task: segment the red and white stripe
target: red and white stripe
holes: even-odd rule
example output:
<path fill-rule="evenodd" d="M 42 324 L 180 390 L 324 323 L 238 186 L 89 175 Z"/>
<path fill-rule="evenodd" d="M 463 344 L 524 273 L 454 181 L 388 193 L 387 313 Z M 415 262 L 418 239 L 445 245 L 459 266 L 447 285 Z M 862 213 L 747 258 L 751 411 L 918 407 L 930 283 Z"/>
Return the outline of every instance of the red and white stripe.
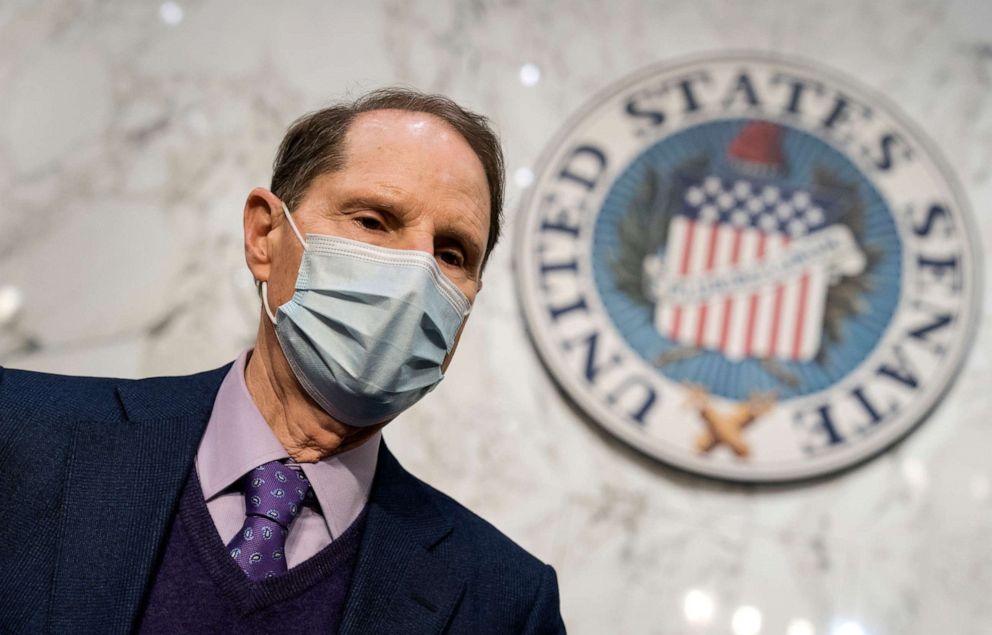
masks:
<path fill-rule="evenodd" d="M 691 305 L 668 304 L 663 296 L 660 300 L 655 322 L 663 335 L 682 345 L 718 351 L 733 360 L 770 357 L 805 362 L 816 354 L 820 341 L 827 287 L 827 274 L 817 268 L 799 272 L 755 292 L 740 292 L 712 298 L 705 302 Z M 677 277 L 749 266 L 781 252 L 788 247 L 789 237 L 779 233 L 768 234 L 752 227 L 736 228 L 726 223 L 709 223 L 678 216 L 670 224 L 666 269 Z"/>

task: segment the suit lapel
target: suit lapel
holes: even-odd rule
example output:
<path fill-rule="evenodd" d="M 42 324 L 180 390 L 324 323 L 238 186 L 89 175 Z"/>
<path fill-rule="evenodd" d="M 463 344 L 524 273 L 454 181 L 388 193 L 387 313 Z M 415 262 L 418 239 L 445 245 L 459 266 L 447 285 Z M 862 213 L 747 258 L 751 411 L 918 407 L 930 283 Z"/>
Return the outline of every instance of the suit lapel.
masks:
<path fill-rule="evenodd" d="M 78 422 L 69 456 L 68 474 L 60 532 L 60 549 L 54 577 L 50 630 L 58 632 L 127 632 L 134 627 L 135 617 L 148 586 L 181 489 L 185 481 L 212 407 L 209 385 L 214 385 L 214 396 L 224 373 L 222 369 L 212 372 L 205 386 L 202 380 L 207 374 L 184 378 L 131 382 L 118 386 L 118 396 L 129 420 L 125 422 Z"/>
<path fill-rule="evenodd" d="M 425 486 L 402 468 L 383 443 L 380 450 L 376 474 L 368 505 L 368 515 L 351 589 L 340 631 L 344 634 L 378 632 L 437 633 L 444 628 L 464 589 L 465 582 L 437 553 L 434 547 L 452 531 L 451 523 L 427 496 Z"/>
<path fill-rule="evenodd" d="M 54 575 L 50 632 L 127 632 L 134 628 L 140 605 L 147 592 L 179 496 L 227 367 L 188 378 L 164 378 L 123 383 L 117 392 L 128 422 L 79 422 L 74 429 L 60 529 L 60 550 Z M 451 521 L 437 509 L 423 484 L 405 471 L 382 443 L 368 507 L 366 525 L 340 632 L 356 634 L 371 632 L 437 633 L 444 629 L 464 590 L 465 580 L 440 557 L 436 548 L 452 530 Z"/>

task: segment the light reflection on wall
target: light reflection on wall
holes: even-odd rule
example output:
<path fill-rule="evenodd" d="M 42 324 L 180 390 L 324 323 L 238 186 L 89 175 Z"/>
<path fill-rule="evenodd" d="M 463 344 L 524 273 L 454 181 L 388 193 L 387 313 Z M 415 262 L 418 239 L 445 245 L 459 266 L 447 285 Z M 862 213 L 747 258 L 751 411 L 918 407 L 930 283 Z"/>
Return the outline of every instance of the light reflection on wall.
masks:
<path fill-rule="evenodd" d="M 519 73 L 520 82 L 525 86 L 534 86 L 541 80 L 541 73 L 540 68 L 536 65 L 531 63 L 527 63 L 521 66 Z"/>
<path fill-rule="evenodd" d="M 868 635 L 864 630 L 861 625 L 853 621 L 845 621 L 838 625 L 833 631 L 832 635 Z"/>
<path fill-rule="evenodd" d="M 0 285 L 0 328 L 6 325 L 14 320 L 23 305 L 23 295 L 19 288 L 11 285 Z"/>
<path fill-rule="evenodd" d="M 159 17 L 164 23 L 171 26 L 175 26 L 182 22 L 184 15 L 184 11 L 178 3 L 169 1 L 160 5 L 159 10 Z"/>
<path fill-rule="evenodd" d="M 696 625 L 703 625 L 707 624 L 712 620 L 715 610 L 715 602 L 712 595 L 698 589 L 691 589 L 685 596 L 683 603 L 683 608 L 686 619 L 689 624 Z"/>
<path fill-rule="evenodd" d="M 786 631 L 786 635 L 815 635 L 816 631 L 812 623 L 805 619 L 799 618 L 790 621 Z"/>
<path fill-rule="evenodd" d="M 757 635 L 761 632 L 762 624 L 762 614 L 759 609 L 752 606 L 745 605 L 740 607 L 734 612 L 731 623 L 734 635 Z"/>

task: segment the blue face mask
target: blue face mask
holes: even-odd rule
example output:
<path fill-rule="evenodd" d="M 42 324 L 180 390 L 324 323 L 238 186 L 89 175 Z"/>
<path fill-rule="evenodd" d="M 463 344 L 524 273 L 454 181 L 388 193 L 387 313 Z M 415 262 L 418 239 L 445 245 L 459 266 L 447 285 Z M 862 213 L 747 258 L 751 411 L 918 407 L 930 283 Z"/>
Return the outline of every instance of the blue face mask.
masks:
<path fill-rule="evenodd" d="M 440 270 L 434 258 L 425 252 L 385 248 L 334 236 L 309 234 L 304 241 L 284 204 L 285 217 L 304 249 L 293 297 L 273 314 L 268 303 L 266 284 L 262 283 L 262 300 L 286 358 L 300 384 L 327 413 L 345 424 L 363 427 L 385 422 L 411 406 L 435 387 L 443 377 L 441 367 L 471 306 L 467 298 Z"/>

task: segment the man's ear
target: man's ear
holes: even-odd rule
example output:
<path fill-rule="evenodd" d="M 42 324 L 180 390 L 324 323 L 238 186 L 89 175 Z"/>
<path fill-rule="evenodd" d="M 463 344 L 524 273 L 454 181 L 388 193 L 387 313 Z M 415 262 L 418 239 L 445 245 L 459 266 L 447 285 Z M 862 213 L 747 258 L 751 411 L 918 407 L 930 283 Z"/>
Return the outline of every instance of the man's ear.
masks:
<path fill-rule="evenodd" d="M 269 236 L 276 225 L 275 218 L 282 213 L 282 202 L 266 188 L 256 187 L 249 194 L 246 201 L 243 216 L 245 257 L 248 267 L 256 281 L 269 281 L 273 243 Z"/>

